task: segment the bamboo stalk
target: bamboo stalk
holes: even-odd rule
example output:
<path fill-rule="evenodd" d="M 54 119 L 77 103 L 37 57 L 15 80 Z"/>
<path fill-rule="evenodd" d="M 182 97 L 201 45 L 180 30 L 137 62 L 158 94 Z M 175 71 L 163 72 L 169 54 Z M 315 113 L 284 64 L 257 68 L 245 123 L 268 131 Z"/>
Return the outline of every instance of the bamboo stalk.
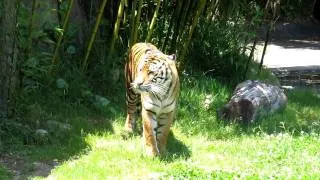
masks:
<path fill-rule="evenodd" d="M 171 13 L 165 13 L 163 12 L 168 12 L 168 6 L 170 6 L 169 2 L 167 1 L 169 0 L 163 0 L 162 10 L 161 8 L 159 14 L 165 14 L 161 17 L 163 18 L 160 18 L 159 23 L 159 29 L 163 30 L 161 32 L 160 30 L 157 34 L 158 36 L 158 40 L 156 44 L 160 46 L 162 43 L 164 39 L 166 31 L 165 33 L 166 22 L 167 23 L 168 21 L 166 20 L 168 20 L 170 16 L 168 15 Z"/>
<path fill-rule="evenodd" d="M 127 19 L 127 12 L 124 10 L 123 15 L 123 23 L 125 23 Z M 128 0 L 125 0 L 124 5 L 124 9 L 125 9 L 127 9 L 128 5 Z"/>
<path fill-rule="evenodd" d="M 133 44 L 137 42 L 138 36 L 138 28 L 140 24 L 141 11 L 142 9 L 143 4 L 143 0 L 139 0 L 137 15 L 136 19 L 135 20 L 135 25 L 133 37 Z"/>
<path fill-rule="evenodd" d="M 26 53 L 27 55 L 27 57 L 29 57 L 32 51 L 32 44 L 33 42 L 32 33 L 34 25 L 34 17 L 36 5 L 36 2 L 37 4 L 36 0 L 33 0 L 32 3 L 31 17 L 28 29 L 29 33 L 28 31 L 28 39 L 29 37 L 28 43 L 28 47 L 26 48 L 28 48 Z"/>
<path fill-rule="evenodd" d="M 177 5 L 176 6 L 176 10 L 172 13 L 170 22 L 167 35 L 162 45 L 162 48 L 161 49 L 166 52 L 167 47 L 166 49 L 165 47 L 167 46 L 169 40 L 170 34 L 171 36 L 172 29 L 174 26 L 175 22 L 176 22 L 179 20 L 175 21 L 175 19 L 179 17 L 182 1 L 179 1 Z"/>
<path fill-rule="evenodd" d="M 176 50 L 176 43 L 177 37 L 179 33 L 179 24 L 180 26 L 183 11 L 182 8 L 184 3 L 181 0 L 178 4 L 177 14 L 175 24 L 173 35 L 171 41 L 170 47 L 170 51 L 172 52 Z"/>
<path fill-rule="evenodd" d="M 137 0 L 133 0 L 132 5 L 132 12 L 130 25 L 131 29 L 130 38 L 129 45 L 129 49 L 131 49 L 131 48 L 134 43 L 134 39 L 133 36 L 134 38 L 135 27 L 136 11 Z"/>
<path fill-rule="evenodd" d="M 118 10 L 117 17 L 114 27 L 113 35 L 111 41 L 110 47 L 107 58 L 107 63 L 109 62 L 112 56 L 114 49 L 115 43 L 118 38 L 118 34 L 120 26 L 120 23 L 123 15 L 125 0 L 121 0 L 119 6 Z"/>
<path fill-rule="evenodd" d="M 205 10 L 204 9 L 204 13 L 207 15 L 210 15 L 210 13 L 212 9 L 213 3 L 214 5 L 215 0 L 208 0 L 207 3 L 207 5 L 205 6 L 207 6 Z"/>
<path fill-rule="evenodd" d="M 93 32 L 90 39 L 86 52 L 82 68 L 83 72 L 84 71 L 87 69 L 88 63 L 88 58 L 90 54 L 92 48 L 93 42 L 94 44 L 95 39 L 98 29 L 99 26 L 101 22 L 102 17 L 107 1 L 108 0 L 103 0 L 103 1 L 99 10 L 99 11 L 96 22 L 94 27 Z"/>
<path fill-rule="evenodd" d="M 170 34 L 171 34 L 174 22 L 174 13 L 172 13 L 170 23 L 169 25 L 167 34 L 161 48 L 164 52 L 166 52 L 166 48 L 164 47 L 166 47 L 169 40 Z"/>
<path fill-rule="evenodd" d="M 193 33 L 196 26 L 199 18 L 203 10 L 206 3 L 206 0 L 200 0 L 198 3 L 198 5 L 195 17 L 194 18 L 191 27 L 190 26 L 188 37 L 185 43 L 184 44 L 183 49 L 180 55 L 180 59 L 179 57 L 181 64 L 180 62 L 180 67 L 184 68 L 184 59 L 186 55 Z"/>
<path fill-rule="evenodd" d="M 207 20 L 209 20 L 213 21 L 214 20 L 214 16 L 216 13 L 218 6 L 219 0 L 215 0 L 213 4 L 212 2 L 212 5 L 210 9 L 211 9 L 211 13 L 209 13 L 208 17 L 207 15 Z"/>
<path fill-rule="evenodd" d="M 148 42 L 150 41 L 153 31 L 156 19 L 157 19 L 159 8 L 160 8 L 161 0 L 158 0 L 157 3 L 157 4 L 153 17 L 148 30 L 148 34 L 146 40 Z"/>
<path fill-rule="evenodd" d="M 54 54 L 52 60 L 52 65 L 53 65 L 57 64 L 58 60 L 57 60 L 59 52 L 60 47 L 64 36 L 64 33 L 67 27 L 69 18 L 70 17 L 71 9 L 72 9 L 74 0 L 69 0 L 68 10 L 66 14 L 65 15 L 62 30 L 63 28 L 63 32 L 59 37 L 58 41 L 55 48 Z"/>
<path fill-rule="evenodd" d="M 245 68 L 245 73 L 244 71 L 243 79 L 241 80 L 245 80 L 247 76 L 248 71 L 250 64 L 251 60 L 253 59 L 254 53 L 256 47 L 257 41 L 257 37 L 255 37 L 250 53 L 250 54 L 247 60 Z"/>
<path fill-rule="evenodd" d="M 183 9 L 180 20 L 177 31 L 177 33 L 176 37 L 173 37 L 176 39 L 173 39 L 172 48 L 172 49 L 170 50 L 178 52 L 177 51 L 177 47 L 176 49 L 177 43 L 178 43 L 183 40 L 181 40 L 181 39 L 183 35 L 183 34 L 185 31 L 184 27 L 185 27 L 187 20 L 186 22 L 187 17 L 186 19 L 187 16 L 186 16 L 191 8 L 190 9 L 191 3 L 191 1 L 190 0 L 186 0 L 188 1 L 185 3 L 185 7 Z"/>
<path fill-rule="evenodd" d="M 280 3 L 280 1 L 278 1 L 268 0 L 265 7 L 265 16 L 267 13 L 268 8 L 270 7 L 272 11 L 272 19 L 269 20 L 268 28 L 266 34 L 265 43 L 264 41 L 264 46 L 262 54 L 261 59 L 259 66 L 259 73 L 261 72 L 264 61 L 265 54 L 269 40 L 270 40 L 270 35 L 273 28 L 276 22 L 279 17 L 278 14 L 278 10 Z"/>

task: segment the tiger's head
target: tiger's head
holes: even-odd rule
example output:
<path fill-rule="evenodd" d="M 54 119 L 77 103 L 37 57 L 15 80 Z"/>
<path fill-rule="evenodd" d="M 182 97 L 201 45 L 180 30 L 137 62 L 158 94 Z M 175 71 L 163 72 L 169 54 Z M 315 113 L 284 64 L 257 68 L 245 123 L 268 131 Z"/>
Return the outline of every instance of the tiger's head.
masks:
<path fill-rule="evenodd" d="M 134 91 L 140 94 L 148 93 L 154 96 L 159 99 L 163 99 L 168 92 L 176 75 L 176 55 L 167 55 L 158 50 L 147 49 L 141 60 L 137 66 L 135 80 L 130 84 Z"/>

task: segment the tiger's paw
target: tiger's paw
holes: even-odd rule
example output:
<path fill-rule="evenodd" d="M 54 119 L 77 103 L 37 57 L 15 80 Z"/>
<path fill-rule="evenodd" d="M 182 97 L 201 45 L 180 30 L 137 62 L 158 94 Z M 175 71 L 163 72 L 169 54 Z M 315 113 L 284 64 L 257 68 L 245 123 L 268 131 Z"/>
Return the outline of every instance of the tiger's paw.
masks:
<path fill-rule="evenodd" d="M 160 157 L 161 155 L 160 150 L 159 152 L 157 148 L 150 145 L 145 144 L 143 145 L 144 151 L 144 155 L 147 157 L 151 158 Z"/>
<path fill-rule="evenodd" d="M 146 156 L 150 158 L 160 157 L 160 153 L 156 151 L 155 151 L 151 148 L 146 148 L 145 153 Z"/>
<path fill-rule="evenodd" d="M 135 136 L 135 135 L 134 131 L 132 131 L 125 129 L 126 130 L 122 130 L 120 134 L 122 139 L 125 140 L 129 139 Z"/>

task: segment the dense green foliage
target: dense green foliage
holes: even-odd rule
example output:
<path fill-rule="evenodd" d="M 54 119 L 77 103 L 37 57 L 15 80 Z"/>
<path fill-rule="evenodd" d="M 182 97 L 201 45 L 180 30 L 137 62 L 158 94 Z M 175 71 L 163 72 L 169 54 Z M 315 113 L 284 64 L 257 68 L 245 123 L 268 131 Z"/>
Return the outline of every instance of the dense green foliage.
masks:
<path fill-rule="evenodd" d="M 290 0 L 282 0 L 281 2 L 281 6 L 280 10 L 281 16 L 282 19 L 291 21 L 300 20 L 307 18 L 308 18 L 312 15 L 311 14 L 313 8 L 313 4 L 314 0 L 294 0 L 296 1 Z"/>

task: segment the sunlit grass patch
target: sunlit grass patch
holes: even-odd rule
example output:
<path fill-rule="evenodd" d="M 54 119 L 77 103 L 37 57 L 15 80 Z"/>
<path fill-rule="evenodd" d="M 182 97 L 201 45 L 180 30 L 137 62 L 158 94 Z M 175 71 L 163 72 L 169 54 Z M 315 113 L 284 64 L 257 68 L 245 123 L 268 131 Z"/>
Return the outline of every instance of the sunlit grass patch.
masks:
<path fill-rule="evenodd" d="M 216 110 L 224 104 L 228 99 L 231 93 L 231 88 L 222 84 L 222 83 L 210 77 L 201 76 L 196 78 L 194 77 L 186 77 L 182 80 L 182 84 L 179 101 L 180 101 L 178 114 L 176 122 L 176 126 L 180 127 L 180 128 L 186 130 L 184 131 L 190 135 L 201 133 L 206 135 L 206 133 L 210 134 L 214 133 L 220 126 L 221 122 L 217 121 Z M 206 97 L 210 97 L 210 102 L 206 105 Z"/>
<path fill-rule="evenodd" d="M 291 134 L 300 135 L 300 133 L 314 133 L 318 134 L 320 129 L 320 98 L 316 95 L 317 93 L 310 90 L 295 90 L 287 93 L 288 101 L 287 107 L 284 110 L 273 115 L 272 116 L 261 119 L 257 125 L 265 131 L 270 133 L 285 132 L 290 132 Z"/>
<path fill-rule="evenodd" d="M 242 124 L 230 123 L 218 119 L 216 111 L 226 103 L 232 95 L 235 84 L 230 84 L 219 81 L 211 77 L 201 76 L 188 76 L 183 78 L 180 96 L 180 101 L 178 114 L 176 123 L 175 125 L 183 130 L 190 135 L 199 134 L 199 133 L 215 139 L 236 137 L 245 134 L 254 134 L 258 129 L 268 133 L 291 132 L 289 133 L 300 134 L 300 132 L 311 132 L 318 133 L 320 129 L 320 99 L 319 94 L 310 90 L 295 90 L 287 92 L 288 102 L 287 106 L 283 109 L 271 115 L 258 120 L 248 126 Z M 207 107 L 206 105 L 206 97 L 210 96 L 211 101 Z"/>
<path fill-rule="evenodd" d="M 319 153 L 316 149 L 320 142 L 316 137 L 306 137 L 295 138 L 288 134 L 277 134 L 279 135 L 246 136 L 234 139 L 214 141 L 214 145 L 201 147 L 205 149 L 199 151 L 207 151 L 207 153 L 203 153 L 198 158 L 201 163 L 199 165 L 212 171 L 219 170 L 231 172 L 241 176 L 276 177 L 288 177 L 319 176 L 320 167 L 318 163 Z M 211 158 L 211 162 L 207 160 Z M 314 169 L 311 171 L 307 169 Z"/>
<path fill-rule="evenodd" d="M 137 136 L 131 138 L 127 140 L 123 140 L 120 135 L 116 133 L 117 134 L 105 134 L 99 135 L 89 134 L 86 138 L 86 142 L 88 143 L 90 151 L 76 159 L 71 159 L 55 170 L 53 174 L 48 178 L 67 179 L 88 179 L 95 178 L 102 179 L 107 177 L 110 178 L 149 178 L 167 175 L 166 168 L 168 160 L 163 159 L 146 157 L 144 154 L 141 137 Z M 179 162 L 183 158 L 176 157 L 178 158 L 172 157 Z M 81 169 L 77 167 L 81 165 Z"/>
<path fill-rule="evenodd" d="M 165 179 L 172 178 L 185 178 L 189 179 L 198 178 L 244 178 L 291 178 L 320 177 L 320 168 L 318 147 L 320 146 L 320 141 L 317 136 L 303 135 L 299 137 L 295 137 L 289 134 L 285 133 L 271 135 L 263 134 L 252 136 L 242 136 L 237 138 L 220 140 L 210 140 L 203 136 L 198 135 L 192 136 L 187 136 L 180 132 L 180 130 L 174 128 L 173 132 L 176 138 L 182 141 L 190 151 L 190 157 L 182 156 L 169 161 L 158 158 L 149 158 L 144 156 L 140 137 L 134 137 L 128 140 L 123 140 L 118 136 L 113 134 L 95 135 L 87 135 L 86 140 L 90 146 L 90 151 L 74 159 L 70 159 L 54 170 L 48 179 L 135 179 L 163 178 Z"/>

